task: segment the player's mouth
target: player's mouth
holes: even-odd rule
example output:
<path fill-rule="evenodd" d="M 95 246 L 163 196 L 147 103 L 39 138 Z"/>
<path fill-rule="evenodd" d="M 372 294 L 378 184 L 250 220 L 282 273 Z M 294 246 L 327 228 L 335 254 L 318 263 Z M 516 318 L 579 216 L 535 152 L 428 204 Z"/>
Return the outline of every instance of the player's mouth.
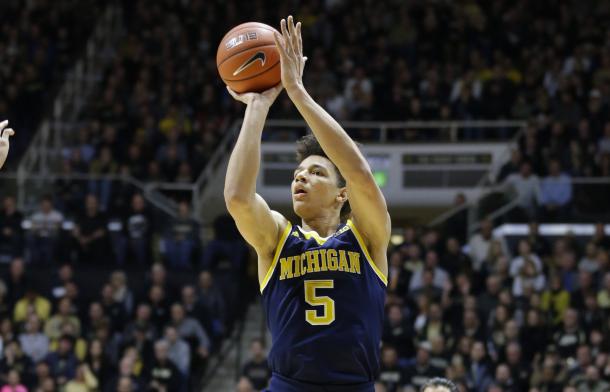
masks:
<path fill-rule="evenodd" d="M 301 200 L 307 195 L 307 191 L 301 188 L 296 188 L 293 194 L 294 199 L 297 200 Z"/>

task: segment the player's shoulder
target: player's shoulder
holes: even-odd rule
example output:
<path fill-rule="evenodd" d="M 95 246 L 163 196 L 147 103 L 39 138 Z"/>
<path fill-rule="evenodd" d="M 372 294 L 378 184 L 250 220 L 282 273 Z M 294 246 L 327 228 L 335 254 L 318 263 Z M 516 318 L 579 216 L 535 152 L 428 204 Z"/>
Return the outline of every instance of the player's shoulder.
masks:
<path fill-rule="evenodd" d="M 275 235 L 271 236 L 271 243 L 267 245 L 269 245 L 269 250 L 274 250 L 277 246 L 287 234 L 287 233 L 292 227 L 290 221 L 282 214 L 275 210 L 271 210 L 271 213 L 276 226 L 276 231 Z M 263 230 L 266 228 L 262 228 Z"/>

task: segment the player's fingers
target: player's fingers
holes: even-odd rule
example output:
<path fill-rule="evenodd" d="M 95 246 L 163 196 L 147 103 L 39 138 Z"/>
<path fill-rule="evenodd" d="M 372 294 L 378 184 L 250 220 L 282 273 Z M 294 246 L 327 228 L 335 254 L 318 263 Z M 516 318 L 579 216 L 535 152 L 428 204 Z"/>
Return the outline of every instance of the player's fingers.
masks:
<path fill-rule="evenodd" d="M 301 30 L 301 22 L 298 22 L 296 26 L 296 31 L 298 46 L 298 51 L 301 56 L 303 53 L 303 48 Z"/>
<path fill-rule="evenodd" d="M 5 128 L 8 124 L 8 120 L 7 120 L 0 122 L 0 131 Z"/>
<path fill-rule="evenodd" d="M 291 38 L 292 44 L 295 54 L 299 57 L 299 41 L 298 34 L 295 27 L 293 26 L 291 34 Z"/>
<path fill-rule="evenodd" d="M 287 54 L 286 49 L 284 45 L 285 41 L 282 36 L 278 33 L 274 31 L 274 39 L 279 52 L 281 57 L 285 57 Z"/>
<path fill-rule="evenodd" d="M 290 33 L 291 39 L 295 34 L 294 23 L 292 15 L 289 15 L 288 18 L 287 22 L 288 32 Z"/>
<path fill-rule="evenodd" d="M 14 130 L 9 128 L 9 129 L 4 130 L 3 134 L 4 135 L 2 136 L 7 138 L 14 135 L 15 134 Z"/>
<path fill-rule="evenodd" d="M 282 19 L 280 23 L 280 26 L 283 37 L 287 40 L 289 39 L 290 35 L 287 29 L 286 24 L 286 20 L 284 19 Z"/>

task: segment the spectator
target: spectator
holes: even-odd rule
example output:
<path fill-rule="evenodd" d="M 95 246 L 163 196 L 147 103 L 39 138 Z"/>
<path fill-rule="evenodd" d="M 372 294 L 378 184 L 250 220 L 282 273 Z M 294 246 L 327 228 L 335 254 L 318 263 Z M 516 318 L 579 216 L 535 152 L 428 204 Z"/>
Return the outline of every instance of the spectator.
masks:
<path fill-rule="evenodd" d="M 87 364 L 80 364 L 77 369 L 75 378 L 67 382 L 65 388 L 65 392 L 91 392 L 97 390 L 98 386 L 98 381 L 94 374 L 92 373 Z"/>
<path fill-rule="evenodd" d="M 18 371 L 14 369 L 9 370 L 7 379 L 8 383 L 3 386 L 0 390 L 0 392 L 27 392 L 27 389 L 25 385 L 21 384 L 20 375 Z"/>
<path fill-rule="evenodd" d="M 205 316 L 204 325 L 206 331 L 212 331 L 215 337 L 217 338 L 225 332 L 227 321 L 227 316 L 226 301 L 221 292 L 215 284 L 213 275 L 208 271 L 203 271 L 199 274 L 198 285 L 198 292 L 199 300 Z"/>
<path fill-rule="evenodd" d="M 152 218 L 146 208 L 143 196 L 139 194 L 135 194 L 132 198 L 131 207 L 131 212 L 127 220 L 127 228 L 129 243 L 129 248 L 132 256 L 139 266 L 144 266 L 150 264 L 151 251 L 150 247 L 153 227 Z"/>
<path fill-rule="evenodd" d="M 49 353 L 46 359 L 51 371 L 51 374 L 58 380 L 58 384 L 63 385 L 75 377 L 78 364 L 78 360 L 73 352 L 74 348 L 74 339 L 70 336 L 63 335 L 59 340 L 59 343 L 57 351 Z"/>
<path fill-rule="evenodd" d="M 36 363 L 44 359 L 48 353 L 50 344 L 49 337 L 41 332 L 41 324 L 39 319 L 35 314 L 31 314 L 28 318 L 25 324 L 25 331 L 19 335 L 19 341 L 24 353 L 32 359 Z"/>
<path fill-rule="evenodd" d="M 572 357 L 575 355 L 577 347 L 586 341 L 586 334 L 579 328 L 578 321 L 578 312 L 574 309 L 570 308 L 565 311 L 561 328 L 554 334 L 554 341 L 557 346 L 559 354 L 563 357 Z"/>
<path fill-rule="evenodd" d="M 406 382 L 404 371 L 399 365 L 397 350 L 392 346 L 383 346 L 381 350 L 381 369 L 378 378 L 378 382 L 384 387 L 387 392 L 398 392 Z"/>
<path fill-rule="evenodd" d="M 106 251 L 107 247 L 107 235 L 106 228 L 107 220 L 104 214 L 99 211 L 98 201 L 95 195 L 89 194 L 85 200 L 85 212 L 77 221 L 73 234 L 78 243 L 79 249 L 79 259 L 81 262 L 97 264 L 107 259 L 108 255 Z"/>
<path fill-rule="evenodd" d="M 486 360 L 485 344 L 477 340 L 472 346 L 470 357 L 469 381 L 474 391 L 485 392 L 492 382 L 491 370 Z"/>
<path fill-rule="evenodd" d="M 544 292 L 542 296 L 542 305 L 541 309 L 547 313 L 554 324 L 559 324 L 563 320 L 564 314 L 570 305 L 570 293 L 563 289 L 560 276 L 552 275 L 550 279 L 550 287 L 546 290 Z"/>
<path fill-rule="evenodd" d="M 474 235 L 470 238 L 468 246 L 469 248 L 469 254 L 473 262 L 474 271 L 480 271 L 488 256 L 493 238 L 493 224 L 491 220 L 485 218 L 480 224 L 480 232 Z M 508 255 L 502 243 L 503 254 Z"/>
<path fill-rule="evenodd" d="M 402 308 L 396 304 L 392 304 L 387 309 L 387 316 L 384 323 L 382 339 L 384 343 L 389 345 L 394 348 L 392 349 L 397 351 L 399 358 L 411 358 L 415 354 L 413 336 L 413 331 L 407 320 L 404 316 Z"/>
<path fill-rule="evenodd" d="M 178 212 L 178 217 L 170 224 L 168 232 L 165 236 L 165 250 L 170 265 L 176 269 L 187 269 L 191 268 L 194 255 L 199 246 L 199 227 L 196 221 L 192 219 L 188 204 L 185 202 L 180 202 Z"/>
<path fill-rule="evenodd" d="M 606 272 L 603 277 L 603 285 L 600 289 L 597 295 L 597 302 L 599 306 L 604 312 L 608 313 L 610 310 L 610 272 Z"/>
<path fill-rule="evenodd" d="M 87 352 L 87 356 L 84 363 L 88 366 L 88 368 L 98 381 L 102 384 L 110 378 L 112 367 L 109 361 L 108 356 L 104 351 L 104 348 L 101 341 L 97 339 L 94 339 L 89 342 L 89 346 Z"/>
<path fill-rule="evenodd" d="M 10 263 L 8 276 L 6 281 L 8 292 L 8 299 L 10 306 L 14 306 L 16 302 L 20 300 L 24 296 L 29 285 L 29 283 L 25 273 L 25 264 L 23 258 L 15 258 Z"/>
<path fill-rule="evenodd" d="M 44 332 L 45 330 L 45 335 L 52 339 L 58 339 L 61 335 L 61 331 L 64 324 L 68 323 L 72 325 L 76 335 L 80 335 L 80 328 L 81 330 L 80 320 L 74 314 L 73 316 L 72 304 L 69 298 L 65 297 L 59 300 L 57 308 L 58 312 L 54 315 L 46 322 Z"/>
<path fill-rule="evenodd" d="M 520 166 L 519 173 L 515 173 L 508 176 L 504 183 L 504 187 L 512 187 L 516 193 L 518 207 L 514 215 L 513 219 L 519 222 L 528 221 L 535 216 L 537 203 L 540 199 L 540 182 L 538 176 L 532 173 L 532 164 L 528 161 L 523 161 Z"/>
<path fill-rule="evenodd" d="M 123 271 L 117 270 L 112 273 L 110 277 L 110 285 L 112 289 L 113 294 L 112 294 L 114 301 L 122 306 L 125 314 L 131 314 L 133 307 L 133 303 L 134 299 L 131 291 L 127 285 L 127 276 Z"/>
<path fill-rule="evenodd" d="M 169 319 L 169 305 L 167 299 L 165 298 L 165 294 L 164 290 L 161 286 L 155 285 L 150 288 L 148 300 L 148 304 L 152 311 L 152 321 L 154 325 L 156 330 L 159 331 L 166 325 Z"/>
<path fill-rule="evenodd" d="M 510 160 L 504 164 L 501 168 L 497 178 L 496 182 L 500 184 L 511 175 L 519 172 L 522 160 L 522 156 L 520 150 L 514 147 L 511 151 Z"/>
<path fill-rule="evenodd" d="M 452 208 L 461 210 L 450 217 L 445 224 L 445 231 L 447 236 L 456 238 L 460 244 L 465 244 L 467 239 L 466 235 L 467 231 L 468 213 L 466 196 L 462 193 L 459 193 L 455 196 Z"/>
<path fill-rule="evenodd" d="M 449 280 L 449 277 L 446 270 L 438 266 L 439 262 L 439 258 L 436 251 L 431 250 L 426 253 L 424 269 L 415 272 L 410 280 L 409 289 L 411 291 L 418 290 L 424 286 L 424 280 L 423 275 L 425 270 L 430 270 L 433 274 L 433 286 L 440 289 L 444 288 Z"/>
<path fill-rule="evenodd" d="M 529 242 L 526 240 L 520 240 L 518 247 L 519 255 L 511 261 L 510 268 L 510 272 L 511 276 L 515 277 L 520 273 L 522 269 L 528 262 L 533 264 L 535 269 L 535 273 L 538 274 L 542 272 L 542 263 L 539 256 L 533 253 L 532 252 Z"/>
<path fill-rule="evenodd" d="M 3 208 L 0 214 L 0 262 L 4 263 L 8 263 L 15 257 L 20 256 L 23 248 L 23 231 L 21 223 L 22 223 L 23 217 L 22 213 L 17 210 L 14 197 L 10 196 L 5 196 L 3 202 Z"/>
<path fill-rule="evenodd" d="M 451 276 L 456 276 L 460 273 L 465 273 L 469 275 L 472 273 L 472 264 L 470 258 L 461 250 L 460 245 L 457 239 L 453 237 L 449 237 L 446 242 L 446 250 L 441 260 L 440 267 L 446 271 Z"/>
<path fill-rule="evenodd" d="M 242 376 L 247 378 L 251 382 L 253 387 L 257 390 L 261 390 L 266 387 L 271 376 L 271 371 L 268 365 L 264 350 L 263 340 L 254 338 L 250 344 L 250 359 L 246 362 L 242 368 Z"/>
<path fill-rule="evenodd" d="M 148 386 L 151 391 L 161 392 L 164 391 L 182 391 L 182 377 L 177 367 L 173 364 L 168 355 L 169 349 L 167 341 L 160 340 L 155 343 L 155 356 L 149 377 L 150 381 Z"/>
<path fill-rule="evenodd" d="M 171 317 L 172 323 L 175 327 L 180 337 L 188 341 L 193 341 L 196 352 L 201 358 L 206 358 L 209 354 L 209 350 L 210 342 L 206 332 L 201 325 L 196 319 L 190 317 L 186 317 L 184 308 L 180 303 L 174 303 L 171 308 Z"/>
<path fill-rule="evenodd" d="M 40 210 L 31 216 L 31 236 L 29 249 L 33 263 L 49 264 L 55 261 L 57 254 L 57 247 L 59 243 L 62 224 L 64 219 L 62 214 L 53 208 L 52 200 L 50 196 L 46 195 L 41 198 L 40 206 Z"/>
<path fill-rule="evenodd" d="M 24 297 L 15 303 L 13 318 L 16 323 L 25 321 L 27 316 L 31 312 L 31 308 L 41 321 L 45 321 L 50 317 L 51 306 L 50 302 L 44 297 L 38 294 L 33 285 L 26 288 Z"/>
<path fill-rule="evenodd" d="M 191 354 L 189 346 L 186 341 L 181 338 L 178 334 L 178 332 L 174 326 L 167 326 L 165 330 L 164 340 L 166 344 L 166 354 L 168 359 L 174 364 L 184 377 L 188 377 L 190 373 L 191 361 Z M 157 350 L 156 344 L 154 349 Z"/>
<path fill-rule="evenodd" d="M 595 273 L 599 270 L 599 266 L 596 260 L 596 256 L 598 251 L 597 246 L 594 242 L 590 241 L 592 242 L 588 242 L 585 248 L 585 253 L 581 259 L 578 265 L 579 270 L 583 270 L 590 273 Z"/>
<path fill-rule="evenodd" d="M 409 384 L 417 388 L 421 388 L 428 379 L 439 376 L 442 376 L 441 371 L 430 364 L 430 344 L 427 342 L 423 342 L 418 345 L 415 361 L 412 365 L 406 367 L 404 375 L 405 384 Z"/>
<path fill-rule="evenodd" d="M 8 341 L 4 349 L 3 357 L 0 361 L 0 374 L 6 375 L 9 374 L 7 378 L 10 384 L 19 385 L 22 378 L 25 384 L 27 384 L 31 381 L 33 370 L 33 362 L 22 350 L 20 344 L 17 340 Z M 20 370 L 22 374 L 17 373 L 11 376 L 11 371 L 16 371 Z"/>
<path fill-rule="evenodd" d="M 543 178 L 540 185 L 540 203 L 542 210 L 542 219 L 546 221 L 565 221 L 568 217 L 570 213 L 569 209 L 572 198 L 572 185 L 570 176 L 561 172 L 561 164 L 558 159 L 554 158 L 549 161 L 549 172 L 547 177 Z"/>

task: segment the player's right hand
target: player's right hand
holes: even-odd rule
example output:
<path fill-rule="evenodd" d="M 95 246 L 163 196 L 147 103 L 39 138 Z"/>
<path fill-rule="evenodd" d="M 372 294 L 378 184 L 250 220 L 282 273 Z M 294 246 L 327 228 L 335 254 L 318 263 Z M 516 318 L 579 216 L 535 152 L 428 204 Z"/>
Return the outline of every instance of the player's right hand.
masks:
<path fill-rule="evenodd" d="M 261 93 L 252 93 L 254 92 L 240 93 L 242 94 L 236 92 L 227 86 L 227 89 L 231 96 L 236 100 L 246 104 L 246 105 L 257 104 L 261 104 L 267 107 L 271 106 L 283 88 L 283 85 L 280 83 L 275 86 Z"/>

